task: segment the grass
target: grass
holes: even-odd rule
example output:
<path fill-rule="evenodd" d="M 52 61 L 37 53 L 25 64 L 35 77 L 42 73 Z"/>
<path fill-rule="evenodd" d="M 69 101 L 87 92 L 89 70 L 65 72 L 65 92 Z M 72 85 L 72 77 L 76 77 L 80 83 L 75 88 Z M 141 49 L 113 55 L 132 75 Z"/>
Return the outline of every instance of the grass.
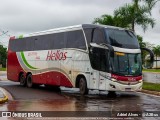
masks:
<path fill-rule="evenodd" d="M 141 87 L 145 90 L 157 91 L 160 92 L 160 84 L 153 83 L 143 82 L 143 87 Z"/>
<path fill-rule="evenodd" d="M 160 72 L 160 69 L 143 69 L 143 72 Z"/>
<path fill-rule="evenodd" d="M 0 68 L 0 71 L 6 71 L 6 68 Z"/>

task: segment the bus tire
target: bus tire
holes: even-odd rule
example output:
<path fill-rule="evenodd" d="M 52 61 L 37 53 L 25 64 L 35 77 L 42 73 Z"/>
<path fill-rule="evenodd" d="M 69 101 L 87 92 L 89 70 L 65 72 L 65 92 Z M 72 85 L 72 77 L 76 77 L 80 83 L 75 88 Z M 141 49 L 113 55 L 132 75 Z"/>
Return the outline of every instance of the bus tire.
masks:
<path fill-rule="evenodd" d="M 28 89 L 29 88 L 33 87 L 32 76 L 32 74 L 28 74 L 26 79 L 27 85 Z"/>
<path fill-rule="evenodd" d="M 111 97 L 116 97 L 117 96 L 115 91 L 108 91 L 108 95 L 106 96 Z"/>
<path fill-rule="evenodd" d="M 85 95 L 88 94 L 88 90 L 89 91 L 87 87 L 86 79 L 83 77 L 81 77 L 79 81 L 79 85 L 80 93 L 81 95 Z"/>
<path fill-rule="evenodd" d="M 20 84 L 21 86 L 25 87 L 26 85 L 26 80 L 24 74 L 22 74 L 24 73 L 20 74 L 19 78 Z"/>

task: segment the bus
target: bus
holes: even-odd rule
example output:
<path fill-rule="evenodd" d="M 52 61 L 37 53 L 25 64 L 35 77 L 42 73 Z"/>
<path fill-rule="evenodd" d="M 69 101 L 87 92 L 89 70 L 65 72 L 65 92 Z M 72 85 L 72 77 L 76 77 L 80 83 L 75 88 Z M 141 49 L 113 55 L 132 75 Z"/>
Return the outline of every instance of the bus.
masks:
<path fill-rule="evenodd" d="M 28 34 L 23 36 L 15 37 L 15 36 L 10 38 L 8 48 L 7 73 L 7 78 L 12 81 L 19 82 L 21 86 L 26 86 L 30 88 L 36 85 L 43 85 L 47 86 L 58 87 L 62 86 L 72 88 L 72 87 L 79 88 L 82 95 L 87 94 L 89 90 L 111 91 L 137 91 L 142 89 L 142 70 L 141 49 L 139 45 L 138 41 L 135 35 L 132 31 L 122 28 L 111 26 L 101 25 L 85 24 L 73 26 L 60 28 Z M 152 62 L 154 57 L 152 51 L 146 48 L 142 48 L 150 53 L 150 61 Z"/>

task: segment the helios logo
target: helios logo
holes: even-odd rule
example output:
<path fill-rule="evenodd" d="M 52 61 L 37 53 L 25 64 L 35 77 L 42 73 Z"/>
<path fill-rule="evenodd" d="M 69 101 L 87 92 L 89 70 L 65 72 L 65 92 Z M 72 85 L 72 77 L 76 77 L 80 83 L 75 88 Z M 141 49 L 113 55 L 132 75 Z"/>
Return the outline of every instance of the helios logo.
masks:
<path fill-rule="evenodd" d="M 53 61 L 58 60 L 66 60 L 67 55 L 66 57 L 67 53 L 68 52 L 61 52 L 60 50 L 54 51 L 50 50 L 50 52 L 49 50 L 46 58 L 46 61 L 51 60 Z"/>

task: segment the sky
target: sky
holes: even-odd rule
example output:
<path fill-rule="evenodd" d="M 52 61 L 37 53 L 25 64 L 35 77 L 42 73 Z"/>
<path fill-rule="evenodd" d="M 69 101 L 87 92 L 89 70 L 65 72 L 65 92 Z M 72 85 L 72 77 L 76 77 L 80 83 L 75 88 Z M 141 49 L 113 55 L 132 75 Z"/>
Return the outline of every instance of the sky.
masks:
<path fill-rule="evenodd" d="M 104 14 L 108 14 L 113 15 L 114 10 L 127 3 L 131 3 L 132 0 L 0 0 L 0 43 L 5 45 L 6 47 L 8 44 L 9 36 L 3 35 L 2 36 L 2 31 L 7 32 L 8 35 L 13 36 L 18 36 L 24 34 L 46 30 L 61 27 L 71 26 L 74 25 L 86 23 L 92 23 L 94 19 L 95 18 L 99 17 Z M 156 24 L 154 28 L 149 27 L 149 29 L 144 33 L 142 28 L 138 26 L 135 28 L 136 34 L 143 36 L 144 41 L 147 42 L 152 43 L 150 44 L 160 45 L 160 2 L 158 2 L 152 12 L 152 17 L 156 20 Z"/>

